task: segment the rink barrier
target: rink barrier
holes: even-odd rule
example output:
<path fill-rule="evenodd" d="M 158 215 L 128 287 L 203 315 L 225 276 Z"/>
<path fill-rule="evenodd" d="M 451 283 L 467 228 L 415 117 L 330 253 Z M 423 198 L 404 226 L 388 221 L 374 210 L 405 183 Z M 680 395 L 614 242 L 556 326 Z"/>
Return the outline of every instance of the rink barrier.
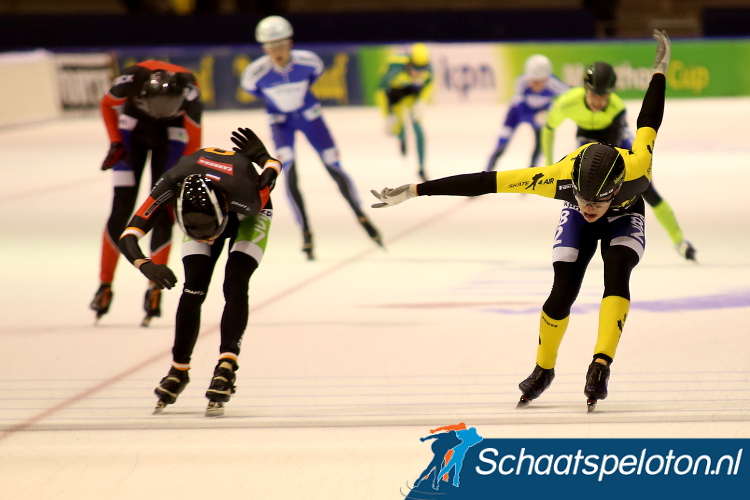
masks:
<path fill-rule="evenodd" d="M 162 60 L 186 67 L 197 76 L 206 110 L 261 108 L 262 103 L 240 87 L 241 72 L 254 60 L 262 56 L 262 49 L 256 44 L 226 46 L 128 47 L 96 52 L 60 52 L 53 57 L 43 50 L 3 55 L 0 67 L 11 78 L 1 78 L 2 99 L 0 125 L 30 122 L 58 117 L 61 113 L 97 113 L 100 98 L 108 90 L 112 80 L 125 66 L 148 59 Z M 496 104 L 508 102 L 513 96 L 515 79 L 523 70 L 524 61 L 532 54 L 543 53 L 552 60 L 554 73 L 571 86 L 580 86 L 584 69 L 596 60 L 605 60 L 614 66 L 618 79 L 616 91 L 624 99 L 641 99 L 651 78 L 654 53 L 653 40 L 621 42 L 467 43 L 428 43 L 434 71 L 435 86 L 432 100 L 435 104 L 464 103 Z M 750 40 L 742 39 L 726 40 L 675 40 L 667 81 L 667 96 L 671 98 L 733 97 L 750 95 L 750 68 L 743 64 L 745 52 L 750 51 Z M 297 48 L 313 50 L 323 59 L 326 70 L 311 90 L 325 106 L 374 105 L 374 95 L 390 55 L 409 49 L 408 45 L 390 44 L 298 44 Z M 56 81 L 48 75 L 55 70 L 57 74 Z"/>
<path fill-rule="evenodd" d="M 58 118 L 62 114 L 57 82 L 57 71 L 54 54 L 41 49 L 25 52 L 0 53 L 0 127 L 28 124 Z"/>

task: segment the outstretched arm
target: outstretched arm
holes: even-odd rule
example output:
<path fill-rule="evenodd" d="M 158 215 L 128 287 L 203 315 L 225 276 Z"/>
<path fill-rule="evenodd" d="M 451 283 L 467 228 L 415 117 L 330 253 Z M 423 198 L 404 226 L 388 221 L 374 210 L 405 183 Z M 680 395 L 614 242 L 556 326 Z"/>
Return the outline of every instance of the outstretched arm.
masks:
<path fill-rule="evenodd" d="M 475 196 L 497 192 L 496 172 L 483 172 L 479 173 L 457 175 L 429 181 L 419 184 L 409 184 L 394 188 L 383 188 L 380 193 L 371 189 L 371 193 L 381 202 L 372 205 L 373 208 L 382 208 L 397 205 L 409 199 L 419 196 L 445 195 L 450 196 Z"/>
<path fill-rule="evenodd" d="M 654 73 L 645 96 L 637 122 L 637 128 L 648 127 L 658 131 L 662 121 L 664 112 L 666 81 L 666 74 L 671 54 L 671 43 L 669 37 L 665 31 L 654 30 L 653 38 L 657 41 L 657 49 L 654 64 Z"/>

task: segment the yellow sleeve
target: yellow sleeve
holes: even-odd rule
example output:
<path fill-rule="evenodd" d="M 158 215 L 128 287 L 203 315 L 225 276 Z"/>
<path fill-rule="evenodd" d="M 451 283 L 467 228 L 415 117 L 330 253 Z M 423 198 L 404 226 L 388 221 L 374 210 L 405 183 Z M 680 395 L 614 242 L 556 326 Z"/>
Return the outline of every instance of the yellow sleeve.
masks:
<path fill-rule="evenodd" d="M 557 190 L 557 180 L 561 178 L 563 161 L 559 163 L 543 167 L 517 169 L 513 170 L 497 172 L 497 193 L 526 193 L 533 194 L 550 198 L 554 198 Z"/>
<path fill-rule="evenodd" d="M 624 158 L 626 163 L 626 181 L 638 178 L 644 176 L 651 180 L 652 170 L 652 166 L 653 150 L 657 133 L 652 127 L 642 127 L 637 130 L 635 139 L 631 150 L 632 154 L 628 152 L 620 151 Z"/>

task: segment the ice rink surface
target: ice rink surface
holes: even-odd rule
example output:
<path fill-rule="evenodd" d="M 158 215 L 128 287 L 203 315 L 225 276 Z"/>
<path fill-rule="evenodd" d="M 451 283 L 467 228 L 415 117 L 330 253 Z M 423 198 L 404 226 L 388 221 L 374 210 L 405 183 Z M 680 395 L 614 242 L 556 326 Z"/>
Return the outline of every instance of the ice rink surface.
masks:
<path fill-rule="evenodd" d="M 309 145 L 299 137 L 298 166 L 315 237 L 317 261 L 306 262 L 281 179 L 274 193 L 275 215 L 265 259 L 251 281 L 250 320 L 243 345 L 236 391 L 223 418 L 205 418 L 205 394 L 218 353 L 222 269 L 218 269 L 203 310 L 203 322 L 186 391 L 162 415 L 152 416 L 155 385 L 168 372 L 179 286 L 164 295 L 163 316 L 140 328 L 146 280 L 123 259 L 118 268 L 111 311 L 96 325 L 88 305 L 98 285 L 100 240 L 111 202 L 111 173 L 98 170 L 109 144 L 99 117 L 79 118 L 0 131 L 0 217 L 4 234 L 0 251 L 3 294 L 0 333 L 0 497 L 12 499 L 161 499 L 245 498 L 370 499 L 402 498 L 399 488 L 415 477 L 432 456 L 427 445 L 417 440 L 432 428 L 465 421 L 490 438 L 589 437 L 750 437 L 750 202 L 745 191 L 750 182 L 750 150 L 745 133 L 750 99 L 669 100 L 655 149 L 654 185 L 672 205 L 687 237 L 698 250 L 699 265 L 683 261 L 647 207 L 647 252 L 631 278 L 632 307 L 612 371 L 609 398 L 587 415 L 582 385 L 594 345 L 602 285 L 601 258 L 595 256 L 571 318 L 551 388 L 526 410 L 516 410 L 518 384 L 534 367 L 540 309 L 551 287 L 551 245 L 562 202 L 528 195 L 489 195 L 477 198 L 424 197 L 390 209 L 374 210 L 369 190 L 417 181 L 413 151 L 403 160 L 375 108 L 327 108 L 323 111 L 370 216 L 383 234 L 387 252 L 368 239 Z M 428 107 L 425 118 L 429 175 L 436 177 L 482 170 L 496 140 L 505 106 L 457 106 Z M 203 145 L 230 148 L 229 133 L 238 126 L 252 127 L 266 141 L 271 140 L 263 112 L 206 112 Z M 526 167 L 532 144 L 531 130 L 520 128 L 498 169 Z M 571 123 L 557 130 L 556 158 L 575 148 Z M 633 130 L 641 102 L 629 102 L 628 113 Z M 178 242 L 169 263 L 182 276 Z"/>

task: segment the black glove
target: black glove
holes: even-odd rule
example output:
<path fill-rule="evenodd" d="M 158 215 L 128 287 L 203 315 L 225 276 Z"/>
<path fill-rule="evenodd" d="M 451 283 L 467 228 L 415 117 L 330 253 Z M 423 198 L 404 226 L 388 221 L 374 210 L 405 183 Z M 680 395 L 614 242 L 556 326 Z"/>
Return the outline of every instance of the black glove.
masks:
<path fill-rule="evenodd" d="M 243 155 L 262 167 L 265 166 L 266 161 L 271 158 L 262 142 L 253 131 L 247 128 L 238 128 L 238 130 L 233 132 L 231 140 L 237 147 L 232 148 L 234 151 Z"/>
<path fill-rule="evenodd" d="M 123 143 L 119 142 L 114 142 L 110 144 L 110 148 L 106 157 L 101 166 L 101 170 L 105 171 L 112 168 L 120 161 L 125 160 L 126 156 L 126 151 Z"/>
<path fill-rule="evenodd" d="M 164 288 L 171 289 L 177 282 L 177 278 L 169 267 L 163 264 L 155 264 L 149 260 L 140 266 L 139 270 L 160 289 Z"/>
<path fill-rule="evenodd" d="M 258 186 L 259 192 L 267 187 L 271 190 L 273 190 L 278 173 L 277 170 L 271 167 L 266 167 L 259 176 L 258 181 Z"/>

